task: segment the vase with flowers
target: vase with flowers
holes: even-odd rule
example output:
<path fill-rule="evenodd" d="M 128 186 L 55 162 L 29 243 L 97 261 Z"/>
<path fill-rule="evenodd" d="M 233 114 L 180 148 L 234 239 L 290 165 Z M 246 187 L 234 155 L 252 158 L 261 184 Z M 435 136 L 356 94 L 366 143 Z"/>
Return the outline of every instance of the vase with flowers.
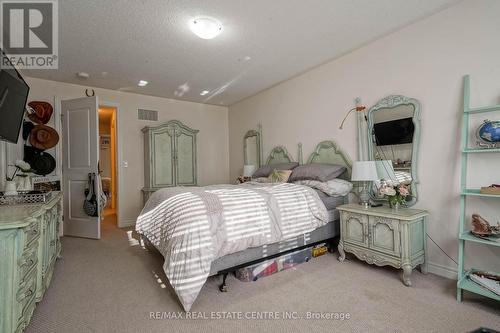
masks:
<path fill-rule="evenodd" d="M 30 190 L 31 185 L 29 178 L 29 174 L 33 172 L 31 168 L 30 164 L 22 160 L 16 160 L 15 164 L 10 166 L 16 167 L 11 177 L 6 176 L 6 181 L 4 191 L 4 195 L 9 196 L 18 195 L 16 180 L 15 182 L 16 177 L 22 177 L 23 179 L 22 185 L 19 190 Z"/>
<path fill-rule="evenodd" d="M 390 207 L 394 209 L 398 209 L 403 206 L 406 206 L 407 198 L 410 194 L 408 186 L 403 184 L 399 184 L 394 186 L 388 185 L 385 186 L 380 189 L 380 194 L 387 198 L 389 203 Z"/>

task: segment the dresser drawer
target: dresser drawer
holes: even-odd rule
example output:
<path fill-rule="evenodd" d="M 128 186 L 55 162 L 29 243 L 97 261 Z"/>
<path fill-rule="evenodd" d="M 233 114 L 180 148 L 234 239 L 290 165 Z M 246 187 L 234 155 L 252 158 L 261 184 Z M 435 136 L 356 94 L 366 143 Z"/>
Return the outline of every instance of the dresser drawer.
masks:
<path fill-rule="evenodd" d="M 36 270 L 36 266 L 38 262 L 38 242 L 34 242 L 31 247 L 26 250 L 23 255 L 18 261 L 18 267 L 20 279 L 20 285 L 24 283 L 27 279 L 28 275 L 32 270 Z"/>
<path fill-rule="evenodd" d="M 36 270 L 32 270 L 28 275 L 25 282 L 21 285 L 17 293 L 16 298 L 17 303 L 18 325 L 26 319 L 30 317 L 30 311 L 35 302 L 36 290 L 37 279 Z"/>
<path fill-rule="evenodd" d="M 34 220 L 36 221 L 31 222 L 27 227 L 23 229 L 25 234 L 26 243 L 25 247 L 29 247 L 34 240 L 39 238 L 40 234 L 40 221 L 38 220 Z"/>

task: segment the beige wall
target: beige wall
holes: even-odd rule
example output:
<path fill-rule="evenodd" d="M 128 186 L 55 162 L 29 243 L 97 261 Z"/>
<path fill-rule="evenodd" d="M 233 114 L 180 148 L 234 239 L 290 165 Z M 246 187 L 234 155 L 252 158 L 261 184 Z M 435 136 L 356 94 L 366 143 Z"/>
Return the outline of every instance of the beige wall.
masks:
<path fill-rule="evenodd" d="M 317 143 L 324 139 L 335 139 L 347 150 L 353 159 L 357 158 L 355 116 L 350 116 L 343 130 L 339 130 L 339 125 L 346 111 L 352 107 L 355 96 L 360 96 L 367 106 L 375 104 L 379 99 L 391 94 L 401 94 L 418 99 L 422 105 L 422 134 L 419 159 L 420 195 L 417 207 L 428 209 L 430 214 L 428 233 L 447 253 L 456 259 L 458 244 L 457 238 L 459 213 L 460 147 L 462 100 L 462 75 L 469 73 L 472 77 L 472 105 L 500 104 L 500 45 L 498 41 L 500 29 L 500 2 L 493 0 L 469 1 L 464 2 L 361 48 L 338 59 L 316 68 L 234 105 L 229 108 L 230 175 L 232 180 L 241 173 L 243 161 L 242 140 L 244 132 L 262 122 L 264 155 L 268 154 L 273 146 L 283 144 L 296 156 L 296 143 L 303 142 L 305 160 Z M 500 182 L 500 173 L 492 171 L 500 166 L 499 156 L 482 156 L 487 161 L 475 161 L 471 166 L 472 182 L 475 186 Z M 499 269 L 500 251 L 491 247 L 470 246 L 467 255 L 468 262 L 485 269 Z M 452 277 L 456 266 L 429 241 L 428 246 L 432 271 Z M 498 200 L 474 201 L 471 209 L 482 214 L 492 222 L 499 221 Z M 499 113 L 487 117 L 500 119 Z"/>
<path fill-rule="evenodd" d="M 101 104 L 105 102 L 118 104 L 118 140 L 121 144 L 122 149 L 119 170 L 122 186 L 120 190 L 119 205 L 121 225 L 134 223 L 142 207 L 142 198 L 141 191 L 144 181 L 143 173 L 144 165 L 142 127 L 149 125 L 155 125 L 173 119 L 177 119 L 191 127 L 199 130 L 198 137 L 198 183 L 203 185 L 227 182 L 229 173 L 228 150 L 228 121 L 227 108 L 129 93 L 95 88 L 95 92 Z M 25 78 L 30 87 L 29 100 L 44 100 L 54 103 L 54 97 L 65 99 L 84 97 L 86 87 L 82 86 L 31 78 Z M 137 108 L 155 110 L 159 111 L 159 122 L 137 120 Z M 121 164 L 122 160 L 128 162 L 128 167 L 124 168 Z M 16 158 L 11 152 L 10 159 Z M 8 144 L 12 152 L 12 146 Z"/>

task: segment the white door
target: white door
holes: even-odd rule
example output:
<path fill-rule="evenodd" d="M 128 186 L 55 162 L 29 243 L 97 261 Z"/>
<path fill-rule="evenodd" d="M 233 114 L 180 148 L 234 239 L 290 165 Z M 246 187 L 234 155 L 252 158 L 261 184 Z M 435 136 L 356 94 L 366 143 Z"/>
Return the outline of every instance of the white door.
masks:
<path fill-rule="evenodd" d="M 63 183 L 64 205 L 64 235 L 71 236 L 100 239 L 100 217 L 91 217 L 84 212 L 83 207 L 88 180 L 88 174 L 94 172 L 97 176 L 99 155 L 98 140 L 98 103 L 97 96 L 61 101 L 63 148 Z M 96 198 L 99 198 L 100 184 L 95 183 Z"/>

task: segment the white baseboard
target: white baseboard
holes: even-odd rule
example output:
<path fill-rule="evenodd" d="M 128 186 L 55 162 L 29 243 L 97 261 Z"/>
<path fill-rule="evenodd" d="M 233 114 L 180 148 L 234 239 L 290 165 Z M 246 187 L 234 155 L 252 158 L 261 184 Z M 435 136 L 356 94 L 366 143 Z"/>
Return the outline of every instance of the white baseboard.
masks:
<path fill-rule="evenodd" d="M 457 268 L 454 268 L 434 263 L 430 262 L 428 264 L 428 269 L 429 273 L 431 273 L 447 278 L 455 280 L 457 280 L 458 274 Z"/>
<path fill-rule="evenodd" d="M 136 223 L 136 219 L 120 219 L 118 227 L 121 228 L 130 227 L 135 225 Z"/>

